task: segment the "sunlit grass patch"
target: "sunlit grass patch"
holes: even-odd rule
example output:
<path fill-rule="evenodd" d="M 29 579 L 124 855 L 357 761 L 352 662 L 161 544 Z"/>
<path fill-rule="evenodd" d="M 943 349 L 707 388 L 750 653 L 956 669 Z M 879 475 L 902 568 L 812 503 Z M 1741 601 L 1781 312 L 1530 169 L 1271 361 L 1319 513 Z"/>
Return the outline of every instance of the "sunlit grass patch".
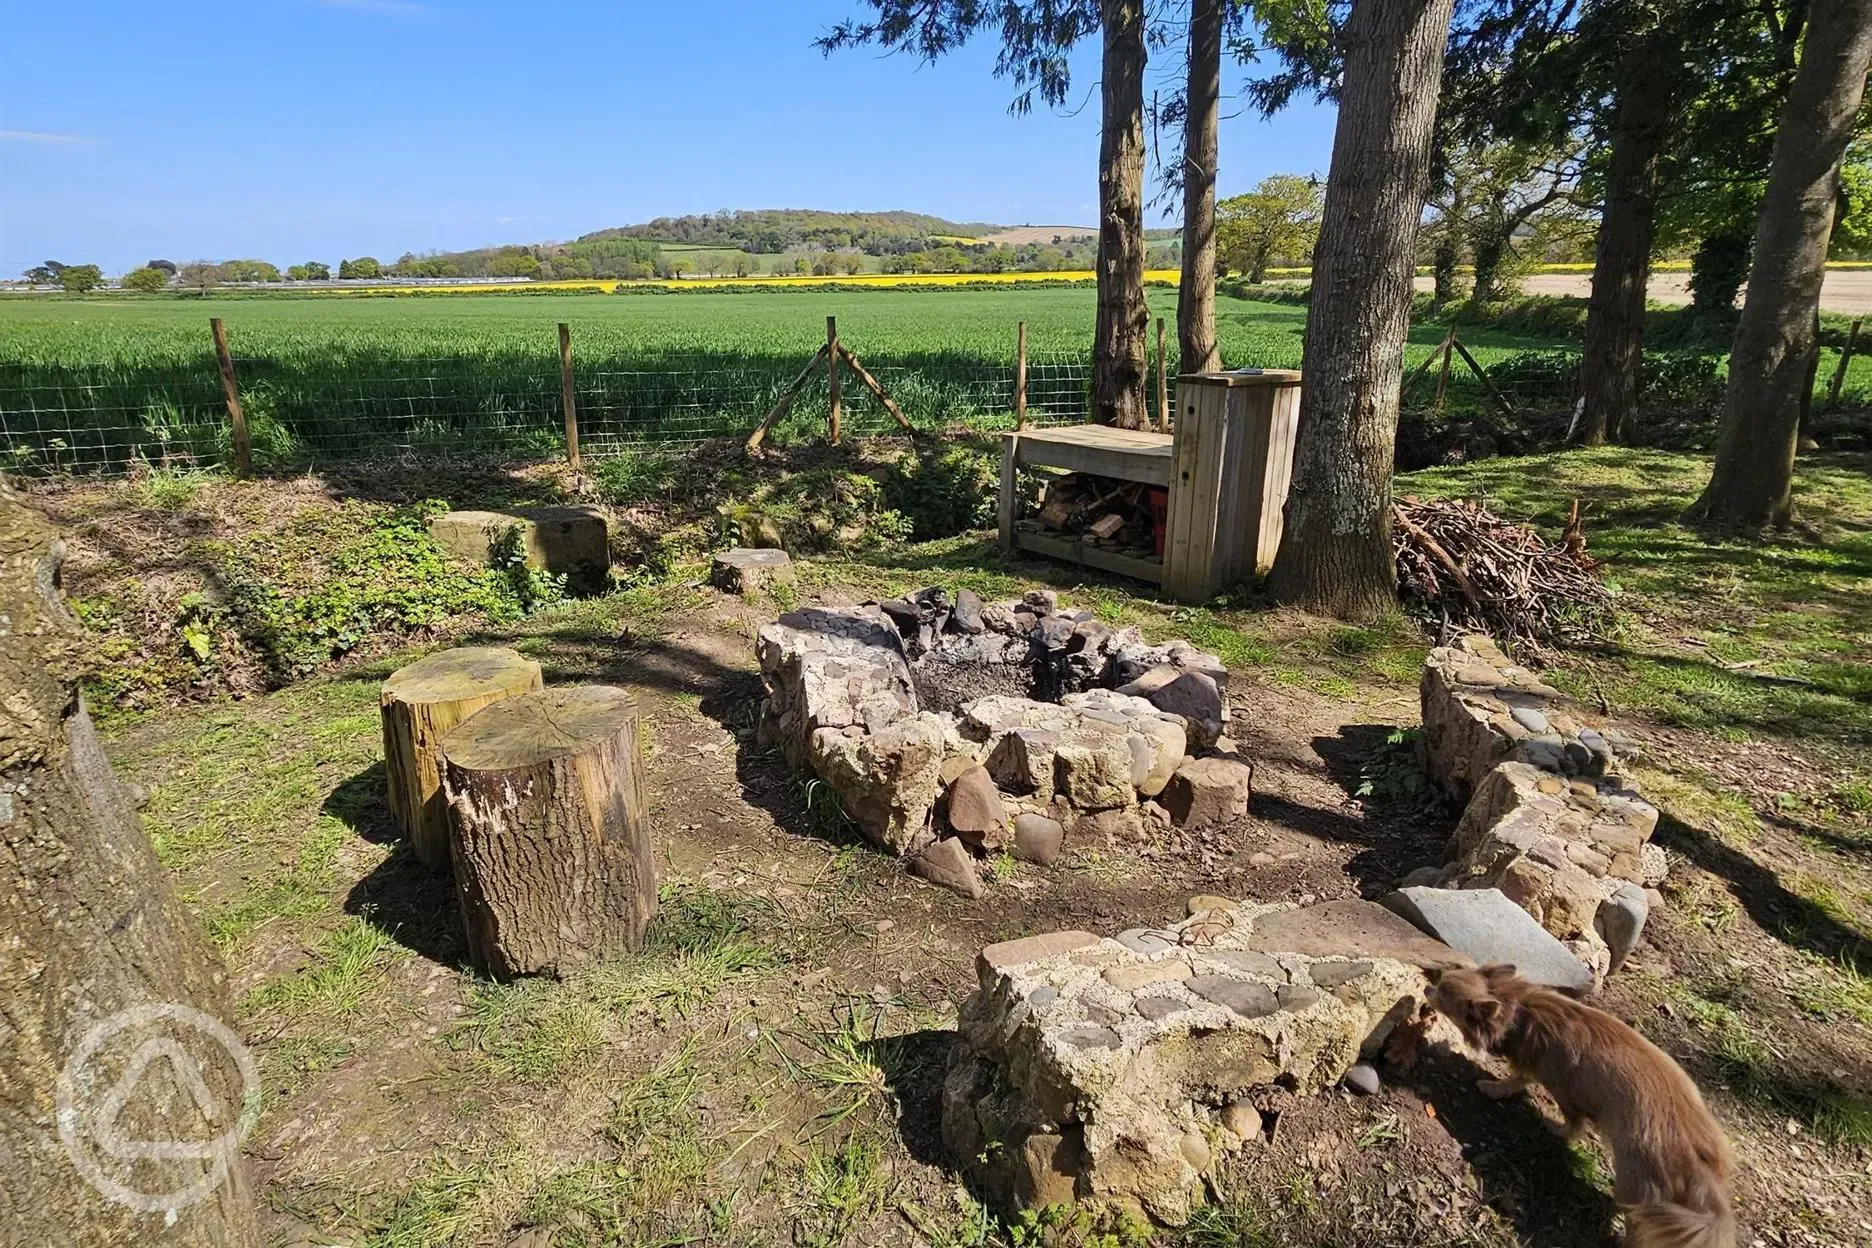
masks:
<path fill-rule="evenodd" d="M 597 1060 L 639 1014 L 661 1021 L 688 1015 L 714 999 L 732 980 L 778 966 L 781 954 L 753 928 L 754 903 L 700 889 L 665 888 L 659 915 L 651 927 L 642 953 L 601 964 L 560 981 L 526 979 L 507 984 L 477 982 L 469 989 L 469 1013 L 452 1037 L 453 1044 L 469 1049 L 501 1075 L 530 1082 L 561 1078 Z"/>
<path fill-rule="evenodd" d="M 250 993 L 244 1005 L 253 1012 L 277 1012 L 290 1017 L 316 1013 L 327 1017 L 343 1017 L 358 1010 L 391 962 L 406 955 L 383 928 L 371 921 L 359 918 L 347 921 L 320 940 L 309 963 L 295 974 L 273 980 Z"/>

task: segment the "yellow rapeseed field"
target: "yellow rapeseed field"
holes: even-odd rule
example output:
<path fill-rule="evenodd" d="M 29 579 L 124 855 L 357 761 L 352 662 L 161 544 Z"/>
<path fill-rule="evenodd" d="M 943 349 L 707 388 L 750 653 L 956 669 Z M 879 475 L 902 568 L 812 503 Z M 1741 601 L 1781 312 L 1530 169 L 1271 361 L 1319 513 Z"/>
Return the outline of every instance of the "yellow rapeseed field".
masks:
<path fill-rule="evenodd" d="M 1012 283 L 1094 281 L 1096 276 L 1092 270 L 1077 271 L 919 274 L 864 274 L 829 276 L 802 275 L 630 280 L 580 280 L 485 283 L 452 283 L 445 286 L 374 286 L 357 293 L 425 293 L 435 291 L 466 292 L 533 290 L 596 290 L 608 292 L 620 287 L 643 288 L 790 287 L 827 285 L 889 287 L 994 285 Z M 1176 269 L 1146 271 L 1145 281 L 1176 283 L 1180 275 Z"/>
<path fill-rule="evenodd" d="M 684 289 L 723 288 L 810 287 L 830 285 L 885 288 L 986 286 L 1026 283 L 1093 282 L 1097 276 L 1092 270 L 1037 272 L 892 274 L 872 273 L 831 276 L 799 275 L 623 280 L 615 279 L 472 283 L 453 283 L 446 285 L 381 285 L 363 289 L 322 292 L 336 294 L 413 294 L 508 291 L 614 291 L 620 287 Z M 1594 269 L 1591 263 L 1555 263 L 1536 266 L 1536 273 L 1587 274 Z M 1181 274 L 1175 269 L 1147 270 L 1144 276 L 1147 283 L 1177 284 Z M 1268 269 L 1269 279 L 1304 279 L 1311 271 L 1302 268 Z M 1689 270 L 1689 261 L 1664 260 L 1654 263 L 1653 272 L 1684 272 Z M 1829 269 L 1844 270 L 1872 268 L 1872 262 L 1830 262 Z"/>

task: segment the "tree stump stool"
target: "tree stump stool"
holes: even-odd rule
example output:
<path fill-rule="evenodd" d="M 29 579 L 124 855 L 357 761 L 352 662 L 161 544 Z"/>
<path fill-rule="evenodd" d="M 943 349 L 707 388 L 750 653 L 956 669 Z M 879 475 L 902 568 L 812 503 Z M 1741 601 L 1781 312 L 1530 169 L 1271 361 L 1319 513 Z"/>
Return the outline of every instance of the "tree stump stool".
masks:
<path fill-rule="evenodd" d="M 561 975 L 617 954 L 638 951 L 655 908 L 654 866 L 641 763 L 637 704 L 629 692 L 605 685 L 546 689 L 496 703 L 455 728 L 441 743 L 456 883 L 472 958 L 498 980 L 534 973 Z"/>
<path fill-rule="evenodd" d="M 392 674 L 380 688 L 380 707 L 390 806 L 397 828 L 410 842 L 419 859 L 434 870 L 447 871 L 450 867 L 448 812 L 441 785 L 440 739 L 460 723 L 494 702 L 543 688 L 540 665 L 506 648 L 463 647 L 433 654 Z"/>

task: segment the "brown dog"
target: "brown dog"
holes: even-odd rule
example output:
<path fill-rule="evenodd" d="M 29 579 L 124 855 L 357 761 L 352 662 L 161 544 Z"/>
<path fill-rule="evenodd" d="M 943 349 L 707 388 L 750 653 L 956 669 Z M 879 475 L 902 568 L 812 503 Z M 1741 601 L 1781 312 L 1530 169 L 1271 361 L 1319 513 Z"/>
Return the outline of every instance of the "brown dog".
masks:
<path fill-rule="evenodd" d="M 1470 1043 L 1512 1063 L 1514 1079 L 1482 1081 L 1482 1091 L 1497 1098 L 1518 1092 L 1531 1080 L 1541 1083 L 1561 1106 L 1569 1140 L 1590 1120 L 1613 1150 L 1616 1173 L 1614 1198 L 1626 1213 L 1626 1248 L 1734 1248 L 1736 1232 L 1727 1191 L 1732 1164 L 1728 1143 L 1690 1078 L 1669 1056 L 1613 1016 L 1517 977 L 1512 965 L 1432 973 L 1431 1004 L 1458 1027 Z"/>

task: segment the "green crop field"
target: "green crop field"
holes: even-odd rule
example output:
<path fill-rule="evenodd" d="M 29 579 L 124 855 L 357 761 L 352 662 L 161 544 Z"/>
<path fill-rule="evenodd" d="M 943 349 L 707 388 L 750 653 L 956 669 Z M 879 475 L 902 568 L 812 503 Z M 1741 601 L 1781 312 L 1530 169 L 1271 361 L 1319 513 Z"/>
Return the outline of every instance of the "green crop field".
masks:
<path fill-rule="evenodd" d="M 224 317 L 237 357 L 298 360 L 481 355 L 556 358 L 555 323 L 570 322 L 579 358 L 619 363 L 708 354 L 751 357 L 809 354 L 824 339 L 824 316 L 838 316 L 842 337 L 864 359 L 956 355 L 985 360 L 1012 361 L 1017 321 L 1026 320 L 1033 353 L 1088 352 L 1095 314 L 1092 290 L 1075 289 L 947 289 L 828 293 L 817 291 L 603 295 L 458 294 L 399 298 L 218 294 L 206 299 L 0 297 L 0 368 L 47 365 L 78 368 L 211 363 L 207 318 Z M 1298 366 L 1305 312 L 1300 306 L 1223 299 L 1218 312 L 1220 342 L 1230 365 Z M 1477 331 L 1467 336 L 1483 356 L 1553 346 L 1552 340 Z M 1166 316 L 1174 353 L 1175 290 L 1154 287 L 1146 292 L 1154 315 Z M 1416 331 L 1408 358 L 1421 359 L 1437 344 L 1442 330 L 1426 326 Z"/>
<path fill-rule="evenodd" d="M 0 297 L 0 468 L 122 471 L 140 460 L 197 463 L 225 460 L 230 439 L 208 328 L 211 315 L 225 319 L 261 467 L 286 469 L 338 456 L 422 449 L 554 454 L 562 438 L 556 323 L 572 325 L 582 438 L 592 452 L 747 433 L 825 339 L 825 316 L 837 316 L 841 336 L 920 427 L 1006 427 L 1011 421 L 1017 322 L 1029 325 L 1029 408 L 1035 421 L 1086 420 L 1095 293 L 1087 288 L 1021 288 L 597 295 L 486 293 L 391 297 L 220 293 L 204 298 Z M 1502 389 L 1535 406 L 1562 407 L 1570 400 L 1575 343 L 1472 326 L 1462 339 Z M 1304 307 L 1225 297 L 1218 306 L 1218 336 L 1229 366 L 1297 367 L 1301 362 Z M 814 376 L 775 435 L 781 439 L 814 431 L 824 418 L 824 379 Z M 856 434 L 890 430 L 888 415 L 853 381 L 846 382 L 847 428 Z M 1412 328 L 1404 362 L 1413 369 L 1435 351 L 1445 327 L 1422 323 Z M 1174 289 L 1154 287 L 1147 291 L 1153 315 L 1164 316 L 1175 375 Z M 1459 364 L 1450 384 L 1462 402 L 1479 402 L 1480 388 Z M 1719 361 L 1705 354 L 1685 362 L 1695 379 L 1714 376 Z M 1406 401 L 1427 404 L 1434 386 L 1421 377 Z"/>

